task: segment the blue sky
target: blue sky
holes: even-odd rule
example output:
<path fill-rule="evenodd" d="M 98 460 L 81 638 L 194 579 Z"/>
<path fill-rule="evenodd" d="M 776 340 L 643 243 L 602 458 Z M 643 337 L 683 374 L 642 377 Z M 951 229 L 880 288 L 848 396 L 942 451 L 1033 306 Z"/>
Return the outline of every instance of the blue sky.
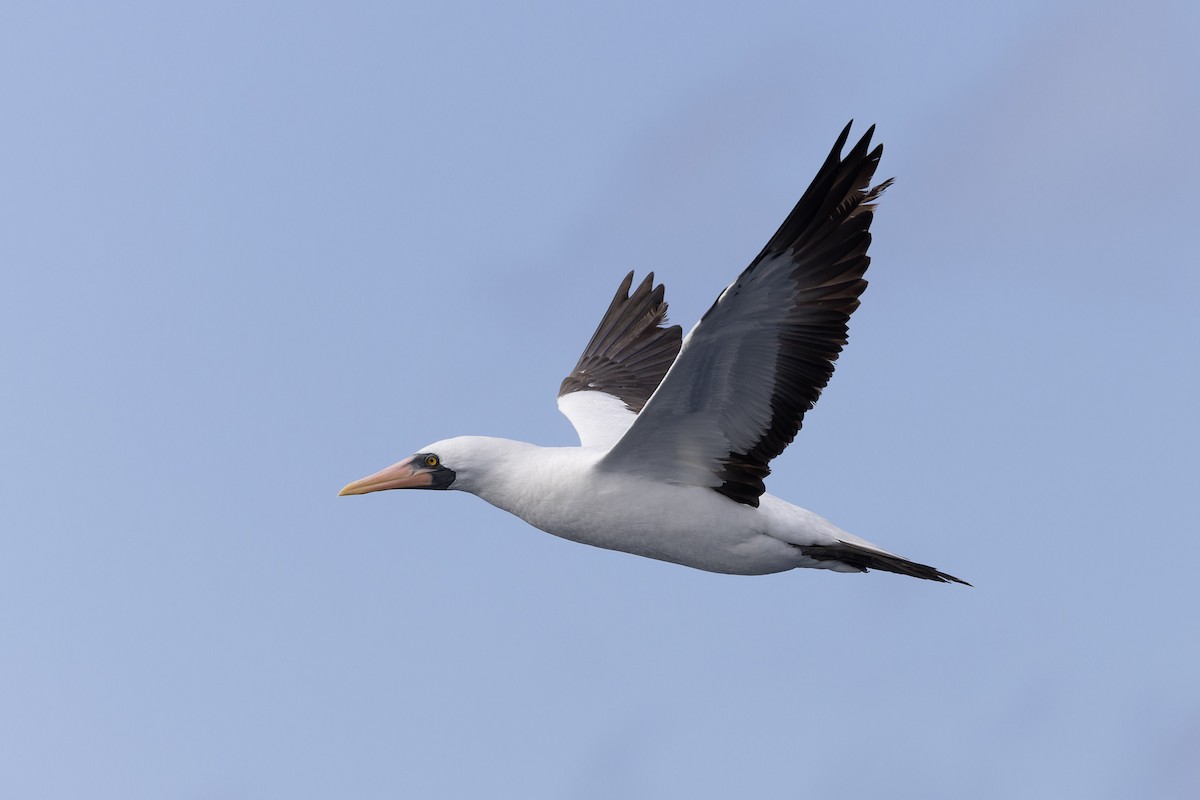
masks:
<path fill-rule="evenodd" d="M 1191 4 L 1004 3 L 706 4 L 308 4 L 14 3 L 0 14 L 0 266 L 3 455 L 0 459 L 0 796 L 17 798 L 638 797 L 1193 798 L 1200 790 L 1195 494 L 1200 465 L 1196 228 L 1197 12 Z M 467 495 L 417 492 L 336 498 L 339 487 L 445 436 L 478 432 L 558 445 L 573 440 L 553 398 L 624 272 L 653 270 L 666 283 L 672 318 L 688 327 L 774 231 L 849 118 L 877 124 L 891 189 L 876 220 L 871 281 L 834 379 L 794 445 L 775 463 L 769 489 L 881 545 L 974 582 L 973 590 L 889 576 L 799 572 L 751 579 L 713 575 L 555 540 Z"/>

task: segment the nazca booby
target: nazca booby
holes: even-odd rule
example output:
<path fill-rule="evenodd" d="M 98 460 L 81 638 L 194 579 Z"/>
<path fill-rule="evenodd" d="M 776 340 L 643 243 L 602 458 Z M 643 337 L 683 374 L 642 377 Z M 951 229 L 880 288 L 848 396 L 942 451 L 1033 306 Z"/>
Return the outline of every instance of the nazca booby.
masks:
<path fill-rule="evenodd" d="M 633 289 L 633 272 L 626 276 L 574 369 L 561 384 L 557 404 L 578 432 L 580 447 L 547 447 L 491 437 L 463 436 L 434 443 L 394 465 L 344 487 L 342 495 L 406 488 L 464 490 L 544 531 L 570 540 L 720 573 L 765 574 L 806 567 L 856 573 L 877 569 L 935 581 L 966 583 L 932 567 L 907 560 L 843 530 L 818 515 L 764 492 L 769 462 L 791 442 L 828 381 L 847 336 L 847 323 L 864 289 L 874 204 L 892 180 L 870 186 L 884 148 L 870 146 L 874 126 L 842 157 L 851 125 L 846 126 L 806 192 L 757 257 L 720 295 L 685 339 L 679 326 L 667 327 L 663 285 L 655 286 L 652 272 Z"/>

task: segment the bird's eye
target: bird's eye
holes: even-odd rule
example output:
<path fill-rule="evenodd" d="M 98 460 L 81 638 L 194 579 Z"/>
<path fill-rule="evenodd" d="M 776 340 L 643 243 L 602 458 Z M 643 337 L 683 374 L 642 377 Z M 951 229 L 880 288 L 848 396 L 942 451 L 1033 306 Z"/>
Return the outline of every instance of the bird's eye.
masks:
<path fill-rule="evenodd" d="M 439 459 L 437 455 L 430 454 L 425 457 L 424 462 L 427 467 L 437 467 L 439 464 Z"/>

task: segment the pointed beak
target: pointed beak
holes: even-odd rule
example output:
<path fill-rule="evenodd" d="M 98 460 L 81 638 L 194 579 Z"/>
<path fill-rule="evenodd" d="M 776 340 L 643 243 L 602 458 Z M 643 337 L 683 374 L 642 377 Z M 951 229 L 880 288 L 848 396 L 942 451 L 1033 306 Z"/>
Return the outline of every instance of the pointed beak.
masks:
<path fill-rule="evenodd" d="M 429 488 L 432 483 L 431 472 L 423 470 L 414 470 L 413 459 L 409 458 L 376 473 L 347 485 L 339 492 L 339 496 L 362 494 L 384 490 L 408 488 Z"/>

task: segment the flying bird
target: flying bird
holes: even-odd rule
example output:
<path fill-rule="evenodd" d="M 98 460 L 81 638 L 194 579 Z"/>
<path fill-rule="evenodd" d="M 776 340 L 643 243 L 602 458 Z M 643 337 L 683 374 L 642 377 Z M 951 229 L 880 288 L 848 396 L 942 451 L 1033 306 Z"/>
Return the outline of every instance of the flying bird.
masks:
<path fill-rule="evenodd" d="M 770 462 L 790 444 L 831 376 L 847 335 L 847 323 L 864 290 L 874 206 L 891 179 L 871 185 L 884 148 L 871 146 L 874 126 L 842 157 L 851 126 L 847 124 L 807 190 L 766 246 L 719 296 L 685 339 L 679 326 L 667 326 L 663 285 L 655 285 L 652 271 L 634 287 L 632 271 L 624 279 L 574 369 L 561 384 L 557 404 L 579 434 L 579 447 L 547 447 L 492 437 L 464 436 L 436 442 L 394 465 L 342 488 L 341 496 L 396 489 L 466 490 L 546 532 L 574 541 L 720 573 L 755 575 L 806 567 L 848 572 L 882 570 L 934 581 L 966 583 L 932 567 L 905 559 L 843 530 L 820 516 L 764 492 Z"/>

